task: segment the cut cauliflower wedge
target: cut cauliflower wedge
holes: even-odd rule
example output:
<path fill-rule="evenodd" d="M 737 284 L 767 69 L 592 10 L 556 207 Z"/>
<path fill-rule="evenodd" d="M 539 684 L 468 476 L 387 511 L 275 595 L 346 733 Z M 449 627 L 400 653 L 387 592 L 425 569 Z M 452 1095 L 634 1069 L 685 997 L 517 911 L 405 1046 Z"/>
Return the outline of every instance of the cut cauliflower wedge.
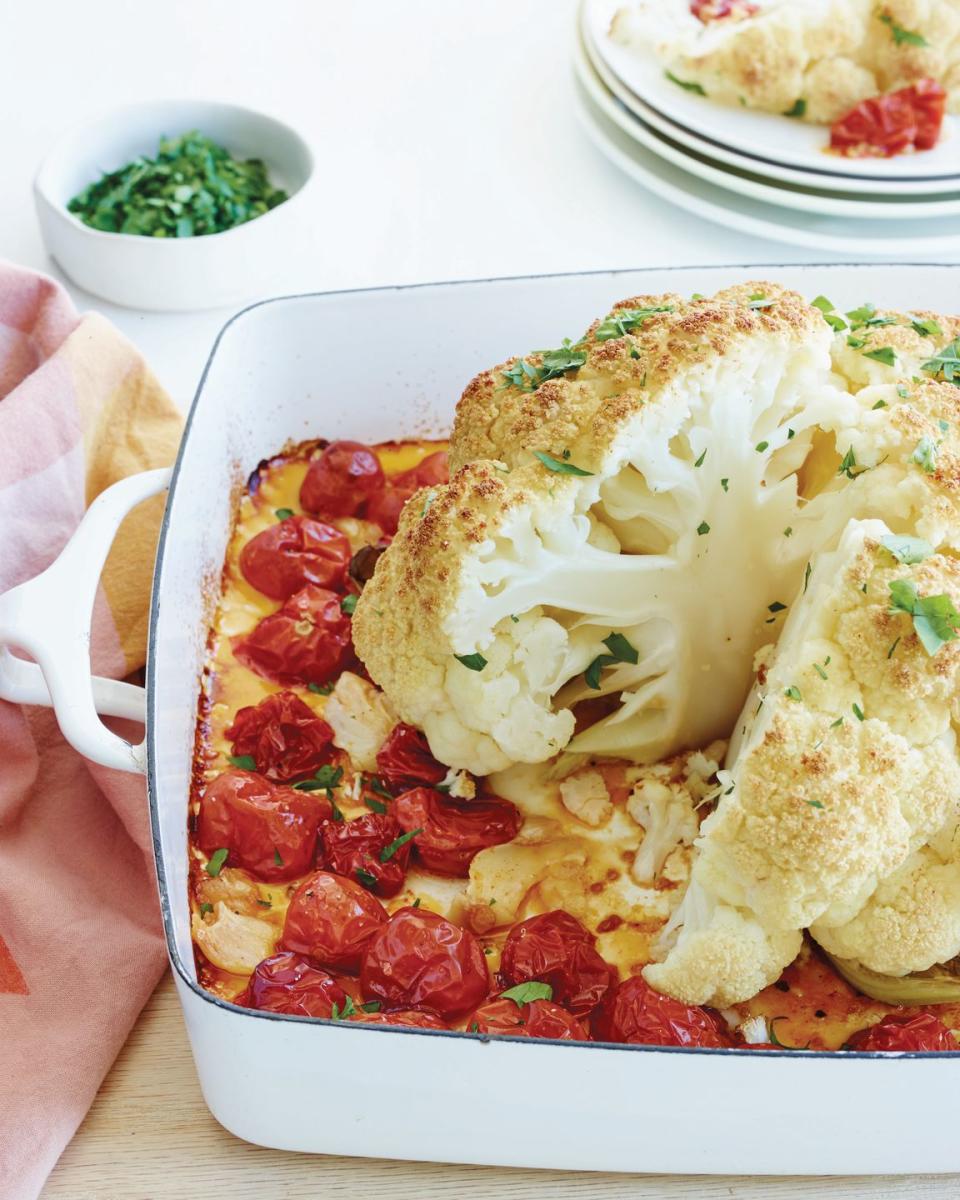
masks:
<path fill-rule="evenodd" d="M 541 762 L 562 750 L 648 762 L 727 734 L 749 688 L 753 652 L 778 628 L 785 600 L 797 590 L 813 547 L 838 536 L 849 515 L 835 499 L 855 486 L 851 475 L 838 473 L 837 430 L 857 422 L 858 400 L 837 386 L 830 359 L 832 335 L 821 314 L 795 294 L 770 284 L 745 284 L 706 300 L 683 301 L 679 296 L 637 297 L 621 303 L 574 347 L 512 361 L 473 380 L 460 402 L 451 442 L 452 482 L 413 498 L 356 609 L 353 632 L 358 654 L 404 719 L 424 729 L 434 754 L 443 762 L 483 775 L 514 762 Z M 573 707 L 594 699 L 577 737 Z"/>
<path fill-rule="evenodd" d="M 745 1000 L 773 981 L 797 952 L 803 928 L 854 959 L 857 944 L 872 963 L 878 961 L 871 897 L 882 907 L 888 890 L 902 889 L 902 868 L 927 845 L 935 855 L 941 830 L 955 827 L 960 816 L 960 776 L 955 733 L 960 642 L 953 640 L 952 626 L 960 621 L 951 606 L 960 603 L 960 562 L 914 540 L 896 536 L 880 521 L 850 522 L 835 551 L 818 555 L 776 647 L 762 653 L 757 681 L 733 733 L 718 807 L 702 825 L 689 889 L 662 947 L 666 958 L 643 972 L 652 985 L 692 1003 L 730 1004 Z M 910 971 L 918 953 L 907 945 L 885 947 L 884 964 Z M 953 927 L 936 945 L 951 949 Z"/>

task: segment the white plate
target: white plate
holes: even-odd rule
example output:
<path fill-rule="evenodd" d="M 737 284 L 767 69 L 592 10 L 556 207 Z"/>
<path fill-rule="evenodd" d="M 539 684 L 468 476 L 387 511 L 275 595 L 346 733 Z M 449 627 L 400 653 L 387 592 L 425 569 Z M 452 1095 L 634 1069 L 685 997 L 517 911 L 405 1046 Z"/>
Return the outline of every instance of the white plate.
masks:
<path fill-rule="evenodd" d="M 957 118 L 945 117 L 943 138 L 936 148 L 918 155 L 903 155 L 888 159 L 862 160 L 825 155 L 824 149 L 829 137 L 827 129 L 771 114 L 721 105 L 678 87 L 667 79 L 663 67 L 652 52 L 620 46 L 607 37 L 612 15 L 631 0 L 587 0 L 585 12 L 589 32 L 609 68 L 634 92 L 663 115 L 708 138 L 750 155 L 818 172 L 877 179 L 947 179 L 960 177 L 960 125 Z"/>
<path fill-rule="evenodd" d="M 917 235 L 917 223 L 899 221 L 871 222 L 869 236 L 864 236 L 862 222 L 798 213 L 734 195 L 700 180 L 640 147 L 598 109 L 581 85 L 577 85 L 578 114 L 585 133 L 609 160 L 648 190 L 699 218 L 761 238 L 843 255 L 847 259 L 859 257 L 906 261 L 926 259 L 942 261 L 945 255 L 960 252 L 960 236 L 956 220 L 938 219 L 922 224 L 923 236 Z"/>
<path fill-rule="evenodd" d="M 888 221 L 960 217 L 960 199 L 897 201 L 860 200 L 847 196 L 781 186 L 766 182 L 758 176 L 730 170 L 665 138 L 648 127 L 610 89 L 595 68 L 582 41 L 578 38 L 574 48 L 574 66 L 579 80 L 597 107 L 630 138 L 660 157 L 718 187 L 761 202 L 806 213 L 847 218 Z"/>
<path fill-rule="evenodd" d="M 669 119 L 630 90 L 606 63 L 593 41 L 586 18 L 589 0 L 581 0 L 579 23 L 580 33 L 590 63 L 605 85 L 631 112 L 648 126 L 669 139 L 711 160 L 763 178 L 769 181 L 779 181 L 790 185 L 842 194 L 851 193 L 862 199 L 866 197 L 899 202 L 904 196 L 930 196 L 936 199 L 955 198 L 958 191 L 944 191 L 949 182 L 942 179 L 923 180 L 901 179 L 892 182 L 887 179 L 879 180 L 802 170 L 745 154 L 713 141 Z"/>

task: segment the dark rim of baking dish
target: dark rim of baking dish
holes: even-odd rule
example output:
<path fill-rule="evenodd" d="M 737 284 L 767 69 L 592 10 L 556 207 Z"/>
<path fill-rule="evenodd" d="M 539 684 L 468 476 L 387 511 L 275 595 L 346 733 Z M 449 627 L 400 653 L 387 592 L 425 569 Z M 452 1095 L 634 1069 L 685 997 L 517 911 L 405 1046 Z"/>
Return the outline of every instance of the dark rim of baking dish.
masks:
<path fill-rule="evenodd" d="M 189 410 L 173 471 L 159 534 L 151 596 L 147 664 L 147 785 L 153 850 L 164 931 L 170 962 L 184 984 L 198 997 L 229 1014 L 256 1019 L 351 1029 L 368 1033 L 520 1043 L 526 1046 L 561 1046 L 586 1050 L 614 1050 L 627 1052 L 732 1056 L 757 1060 L 790 1057 L 806 1060 L 869 1059 L 954 1059 L 957 1051 L 897 1052 L 793 1050 L 785 1049 L 758 1051 L 747 1048 L 714 1048 L 640 1045 L 592 1041 L 584 1042 L 396 1026 L 392 1027 L 268 1012 L 242 1007 L 213 995 L 192 978 L 180 955 L 175 941 L 171 900 L 162 858 L 158 805 L 155 781 L 155 740 L 158 730 L 151 680 L 154 672 L 159 593 L 172 505 L 192 424 L 220 344 L 232 326 L 254 310 L 267 305 L 300 300 L 362 294 L 403 293 L 434 288 L 450 289 L 487 284 L 531 282 L 537 280 L 608 277 L 612 280 L 624 275 L 732 271 L 855 269 L 865 271 L 902 268 L 959 270 L 960 264 L 909 262 L 869 262 L 777 263 L 764 262 L 684 266 L 640 267 L 496 277 L 298 293 L 265 298 L 249 304 L 229 318 L 218 333 L 205 364 Z"/>

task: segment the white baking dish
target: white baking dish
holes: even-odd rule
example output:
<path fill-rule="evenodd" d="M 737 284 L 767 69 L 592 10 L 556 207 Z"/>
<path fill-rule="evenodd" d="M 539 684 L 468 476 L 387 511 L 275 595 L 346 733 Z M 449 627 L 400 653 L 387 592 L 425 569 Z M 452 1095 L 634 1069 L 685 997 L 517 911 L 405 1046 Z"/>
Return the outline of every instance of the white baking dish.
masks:
<path fill-rule="evenodd" d="M 705 292 L 745 278 L 772 278 L 847 309 L 865 300 L 953 312 L 960 273 L 946 266 L 770 266 L 621 272 L 299 296 L 269 301 L 243 311 L 226 326 L 214 347 L 193 405 L 168 500 L 155 575 L 148 671 L 146 762 L 159 887 L 169 952 L 204 1095 L 214 1115 L 231 1131 L 254 1143 L 300 1151 L 554 1168 L 697 1173 L 903 1173 L 960 1171 L 954 1112 L 957 1060 L 948 1055 L 890 1056 L 663 1049 L 509 1039 L 325 1022 L 242 1010 L 214 998 L 196 985 L 187 898 L 187 803 L 199 674 L 238 482 L 264 457 L 289 440 L 321 435 L 376 440 L 446 430 L 460 389 L 475 371 L 512 354 L 578 334 L 615 300 L 642 292 Z M 98 571 L 114 528 L 134 501 L 167 485 L 165 472 L 119 484 L 96 505 L 61 561 L 42 577 L 0 599 L 0 644 L 19 645 L 40 661 L 61 721 L 74 744 L 92 757 L 128 769 L 142 769 L 143 752 L 103 729 L 92 709 L 131 715 L 139 705 L 136 689 L 89 683 L 83 627 Z M 47 694 L 38 672 L 0 656 L 0 695 L 43 702 Z M 65 629 L 56 601 L 68 585 L 78 600 L 75 627 Z"/>

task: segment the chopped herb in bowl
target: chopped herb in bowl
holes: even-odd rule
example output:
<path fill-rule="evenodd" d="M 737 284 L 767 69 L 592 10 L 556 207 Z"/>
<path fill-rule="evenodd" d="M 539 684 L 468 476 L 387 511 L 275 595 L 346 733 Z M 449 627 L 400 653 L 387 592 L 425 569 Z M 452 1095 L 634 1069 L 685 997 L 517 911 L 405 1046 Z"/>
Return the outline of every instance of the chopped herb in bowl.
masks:
<path fill-rule="evenodd" d="M 162 138 L 155 158 L 140 157 L 119 169 L 104 175 L 69 201 L 66 208 L 88 226 L 101 231 L 153 237 L 185 238 L 223 232 L 259 217 L 289 198 L 287 192 L 271 184 L 265 164 L 259 159 L 236 160 L 224 147 L 193 130 L 175 138 Z"/>

